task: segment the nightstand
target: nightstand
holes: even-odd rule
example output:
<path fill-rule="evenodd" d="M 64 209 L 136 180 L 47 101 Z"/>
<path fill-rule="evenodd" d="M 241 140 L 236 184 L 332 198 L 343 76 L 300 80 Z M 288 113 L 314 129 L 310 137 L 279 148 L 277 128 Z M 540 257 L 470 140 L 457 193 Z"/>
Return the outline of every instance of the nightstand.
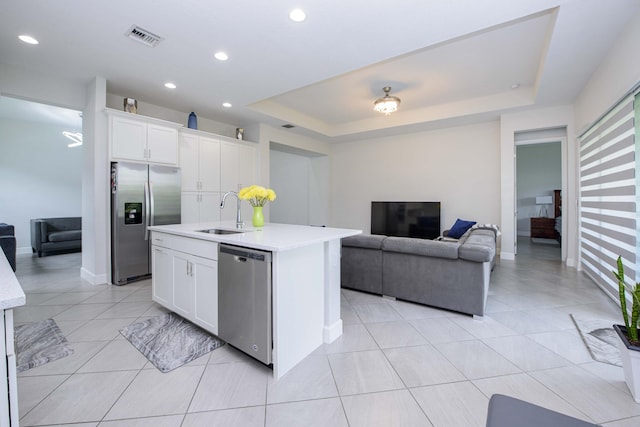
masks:
<path fill-rule="evenodd" d="M 539 238 L 556 239 L 556 233 L 554 228 L 555 224 L 555 218 L 539 217 L 534 218 L 530 218 L 531 238 Z"/>

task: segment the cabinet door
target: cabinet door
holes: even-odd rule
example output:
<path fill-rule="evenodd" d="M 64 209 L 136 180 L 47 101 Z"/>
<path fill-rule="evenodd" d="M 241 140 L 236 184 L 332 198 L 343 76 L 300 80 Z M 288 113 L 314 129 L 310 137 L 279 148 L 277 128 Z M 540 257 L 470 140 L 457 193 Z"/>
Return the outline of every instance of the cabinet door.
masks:
<path fill-rule="evenodd" d="M 199 191 L 199 139 L 197 136 L 188 134 L 180 134 L 179 153 L 179 162 L 181 170 L 181 185 L 182 191 Z"/>
<path fill-rule="evenodd" d="M 219 193 L 215 192 L 199 193 L 199 222 L 215 222 L 219 221 L 221 216 L 220 201 Z"/>
<path fill-rule="evenodd" d="M 167 308 L 172 309 L 173 276 L 173 255 L 172 251 L 154 246 L 152 246 L 152 299 Z"/>
<path fill-rule="evenodd" d="M 220 191 L 220 141 L 216 139 L 205 137 L 200 137 L 199 154 L 200 191 Z"/>
<path fill-rule="evenodd" d="M 177 129 L 153 124 L 147 124 L 147 157 L 150 162 L 160 163 L 174 165 L 178 165 L 178 136 Z"/>
<path fill-rule="evenodd" d="M 193 314 L 194 308 L 194 291 L 193 264 L 190 260 L 188 255 L 179 252 L 175 252 L 173 258 L 173 308 L 176 313 L 184 317 L 188 318 Z"/>
<path fill-rule="evenodd" d="M 238 145 L 238 184 L 240 188 L 256 184 L 257 176 L 257 151 L 256 147 L 244 145 Z"/>
<path fill-rule="evenodd" d="M 199 213 L 200 208 L 199 203 L 199 193 L 195 192 L 181 192 L 181 223 L 185 224 L 194 223 L 200 222 Z"/>
<path fill-rule="evenodd" d="M 221 174 L 221 192 L 234 191 L 239 191 L 238 184 L 239 183 L 238 176 L 238 144 L 225 141 L 222 141 L 221 146 L 221 160 L 220 164 Z"/>
<path fill-rule="evenodd" d="M 192 260 L 194 264 L 195 302 L 194 318 L 200 325 L 214 334 L 218 334 L 218 270 L 217 261 L 197 257 L 193 257 Z"/>
<path fill-rule="evenodd" d="M 111 143 L 111 156 L 115 159 L 145 160 L 146 152 L 147 125 L 145 123 L 121 117 L 112 117 L 111 122 L 111 131 L 110 135 Z"/>

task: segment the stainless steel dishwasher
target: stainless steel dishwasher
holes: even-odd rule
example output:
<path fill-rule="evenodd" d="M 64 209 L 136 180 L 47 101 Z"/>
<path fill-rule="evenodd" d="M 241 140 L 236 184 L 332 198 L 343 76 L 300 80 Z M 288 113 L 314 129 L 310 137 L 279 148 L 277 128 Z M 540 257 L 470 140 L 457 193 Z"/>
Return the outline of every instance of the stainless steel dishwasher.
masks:
<path fill-rule="evenodd" d="M 229 245 L 219 244 L 218 271 L 218 307 L 219 321 L 218 336 L 230 344 L 267 365 L 272 364 L 272 287 L 271 252 L 264 251 Z"/>

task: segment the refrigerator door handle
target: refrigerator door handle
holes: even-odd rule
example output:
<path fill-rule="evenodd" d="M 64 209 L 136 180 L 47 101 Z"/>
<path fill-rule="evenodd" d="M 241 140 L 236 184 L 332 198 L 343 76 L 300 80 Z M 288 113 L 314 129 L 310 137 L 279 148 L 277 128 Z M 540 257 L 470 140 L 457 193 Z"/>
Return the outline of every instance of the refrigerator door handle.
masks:
<path fill-rule="evenodd" d="M 151 212 L 150 203 L 150 192 L 149 183 L 145 181 L 144 186 L 144 191 L 145 213 L 145 240 L 149 240 L 149 231 L 147 227 L 150 225 Z"/>
<path fill-rule="evenodd" d="M 149 187 L 149 195 L 150 203 L 149 202 L 150 209 L 150 220 L 149 225 L 151 226 L 155 225 L 155 214 L 154 197 L 153 186 L 153 182 L 149 181 L 148 185 Z"/>

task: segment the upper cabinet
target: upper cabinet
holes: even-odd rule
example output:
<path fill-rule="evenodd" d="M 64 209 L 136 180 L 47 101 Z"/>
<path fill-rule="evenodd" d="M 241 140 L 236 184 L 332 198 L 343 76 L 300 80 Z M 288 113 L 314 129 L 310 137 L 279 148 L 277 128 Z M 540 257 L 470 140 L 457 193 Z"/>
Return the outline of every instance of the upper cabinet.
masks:
<path fill-rule="evenodd" d="M 233 191 L 237 191 L 243 187 L 257 184 L 256 180 L 257 174 L 257 147 L 244 143 L 234 142 L 226 140 L 221 140 L 221 192 Z"/>
<path fill-rule="evenodd" d="M 184 130 L 180 132 L 180 166 L 182 170 L 182 191 L 220 191 L 220 140 L 216 137 L 212 135 L 208 136 L 192 133 Z"/>
<path fill-rule="evenodd" d="M 116 160 L 129 160 L 178 166 L 178 130 L 182 125 L 166 121 L 108 109 L 110 130 L 109 135 L 111 159 Z"/>

